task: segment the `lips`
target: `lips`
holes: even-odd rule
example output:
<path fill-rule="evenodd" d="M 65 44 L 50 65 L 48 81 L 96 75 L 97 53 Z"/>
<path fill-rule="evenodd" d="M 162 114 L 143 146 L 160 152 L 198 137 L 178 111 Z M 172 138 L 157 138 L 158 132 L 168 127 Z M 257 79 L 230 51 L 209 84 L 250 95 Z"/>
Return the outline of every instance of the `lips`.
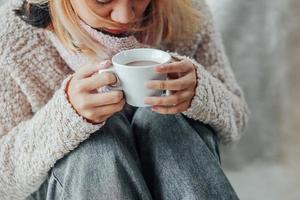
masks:
<path fill-rule="evenodd" d="M 123 33 L 126 32 L 126 29 L 110 29 L 104 28 L 105 31 L 115 35 L 118 35 Z"/>

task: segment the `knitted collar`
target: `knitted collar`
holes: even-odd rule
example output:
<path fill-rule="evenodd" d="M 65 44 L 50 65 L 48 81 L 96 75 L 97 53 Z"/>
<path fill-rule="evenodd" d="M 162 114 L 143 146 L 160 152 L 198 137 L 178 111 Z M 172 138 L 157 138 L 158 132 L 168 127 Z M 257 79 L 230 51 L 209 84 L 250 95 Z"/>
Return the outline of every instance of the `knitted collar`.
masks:
<path fill-rule="evenodd" d="M 132 35 L 122 37 L 118 37 L 106 34 L 93 28 L 89 26 L 83 22 L 80 22 L 81 27 L 92 37 L 95 41 L 100 43 L 111 52 L 112 52 L 112 55 L 124 50 L 136 48 L 149 47 L 146 45 L 141 43 Z M 74 71 L 80 67 L 87 65 L 89 63 L 89 59 L 81 53 L 75 52 L 73 52 L 63 46 L 63 45 L 55 34 L 49 31 L 47 31 L 47 35 L 48 35 L 53 44 L 56 48 L 61 56 L 63 58 L 70 68 L 74 70 Z"/>

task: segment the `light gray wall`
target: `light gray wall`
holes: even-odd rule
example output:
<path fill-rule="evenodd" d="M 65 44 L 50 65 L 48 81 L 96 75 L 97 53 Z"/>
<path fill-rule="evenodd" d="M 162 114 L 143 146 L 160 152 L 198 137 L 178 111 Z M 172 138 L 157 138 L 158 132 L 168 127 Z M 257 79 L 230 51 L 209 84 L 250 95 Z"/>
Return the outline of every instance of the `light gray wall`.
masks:
<path fill-rule="evenodd" d="M 268 200 L 283 199 L 300 199 L 300 193 L 298 189 L 300 185 L 299 157 L 300 153 L 300 111 L 299 107 L 300 97 L 300 82 L 299 78 L 300 72 L 300 32 L 299 15 L 300 4 L 299 0 L 251 0 L 209 0 L 208 3 L 212 6 L 218 26 L 221 31 L 227 52 L 237 79 L 243 89 L 252 113 L 247 132 L 239 142 L 233 145 L 223 148 L 223 165 L 233 184 L 242 199 L 264 199 Z"/>
<path fill-rule="evenodd" d="M 283 14 L 286 3 L 283 1 L 268 1 L 254 0 L 250 1 L 244 0 L 237 1 L 227 0 L 223 0 L 223 4 L 218 0 L 218 6 L 222 5 L 222 9 L 219 7 L 215 8 L 216 17 L 223 36 L 223 40 L 236 77 L 243 88 L 252 113 L 247 133 L 245 134 L 237 148 L 235 158 L 233 159 L 231 153 L 228 159 L 232 160 L 242 159 L 249 162 L 257 158 L 262 158 L 267 159 L 277 155 L 281 149 L 278 146 L 280 142 L 279 137 L 281 133 L 280 129 L 283 125 L 283 120 L 289 96 L 287 88 L 287 73 L 288 67 L 286 63 L 285 52 L 285 40 L 287 32 L 284 31 Z"/>

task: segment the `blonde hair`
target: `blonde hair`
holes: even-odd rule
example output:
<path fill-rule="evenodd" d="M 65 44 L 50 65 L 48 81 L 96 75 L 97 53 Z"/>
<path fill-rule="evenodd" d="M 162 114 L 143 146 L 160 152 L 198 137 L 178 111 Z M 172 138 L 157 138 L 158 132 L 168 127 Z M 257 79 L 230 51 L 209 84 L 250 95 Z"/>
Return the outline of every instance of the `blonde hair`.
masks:
<path fill-rule="evenodd" d="M 131 30 L 135 32 L 135 35 L 140 42 L 150 45 L 158 45 L 164 42 L 169 42 L 183 40 L 192 36 L 197 32 L 200 26 L 195 24 L 200 23 L 200 14 L 198 10 L 194 9 L 190 0 L 151 0 L 144 17 L 131 26 Z M 85 53 L 90 56 L 97 55 L 108 55 L 109 53 L 102 45 L 94 41 L 81 27 L 79 23 L 79 18 L 72 6 L 70 0 L 27 0 L 28 3 L 43 5 L 49 3 L 50 12 L 52 24 L 48 28 L 54 31 L 54 32 L 66 47 L 74 51 L 79 51 Z M 104 19 L 95 14 L 103 24 L 118 27 L 118 24 Z"/>

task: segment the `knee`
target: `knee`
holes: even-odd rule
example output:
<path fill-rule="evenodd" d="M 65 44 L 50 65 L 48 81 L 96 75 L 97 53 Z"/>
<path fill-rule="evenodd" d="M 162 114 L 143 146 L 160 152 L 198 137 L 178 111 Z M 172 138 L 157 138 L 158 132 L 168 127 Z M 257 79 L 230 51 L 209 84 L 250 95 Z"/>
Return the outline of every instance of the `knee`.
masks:
<path fill-rule="evenodd" d="M 182 114 L 175 114 L 170 115 L 164 114 L 160 114 L 151 110 L 151 108 L 147 107 L 145 108 L 139 108 L 135 113 L 132 122 L 133 125 L 138 128 L 142 128 L 149 131 L 152 130 L 160 130 L 157 132 L 166 132 L 162 130 L 168 130 L 175 126 L 178 124 L 178 120 L 180 120 L 180 115 Z"/>
<path fill-rule="evenodd" d="M 167 143 L 170 138 L 170 137 L 174 137 L 174 133 L 179 131 L 177 131 L 180 125 L 178 123 L 177 115 L 167 115 L 161 114 L 154 112 L 149 108 L 139 108 L 136 112 L 132 121 L 132 127 L 134 132 L 137 133 L 137 137 L 142 141 L 150 141 L 154 143 L 156 142 L 163 143 Z"/>
<path fill-rule="evenodd" d="M 166 126 L 172 123 L 176 122 L 176 115 L 172 115 L 160 114 L 156 112 L 153 112 L 150 107 L 146 107 L 144 108 L 139 108 L 135 113 L 132 121 L 133 123 L 142 125 L 143 127 L 152 128 L 153 128 L 155 124 L 159 124 L 161 126 Z"/>
<path fill-rule="evenodd" d="M 91 135 L 87 140 L 83 142 L 75 149 L 56 163 L 54 167 L 52 168 L 52 172 L 57 179 L 63 184 L 69 184 L 73 181 L 79 179 L 79 180 L 89 178 L 91 182 L 94 176 L 102 176 L 108 168 L 113 168 L 114 164 L 116 161 L 118 155 L 122 150 L 121 144 L 118 139 L 116 134 L 123 134 L 119 132 L 125 128 L 129 128 L 128 122 L 126 120 L 123 116 L 118 114 L 109 119 L 105 125 L 99 130 Z"/>
<path fill-rule="evenodd" d="M 132 122 L 135 126 L 142 127 L 148 130 L 150 130 L 158 128 L 161 130 L 170 130 L 174 126 L 176 130 L 181 129 L 185 129 L 192 128 L 196 130 L 201 130 L 201 132 L 206 132 L 211 134 L 214 131 L 208 126 L 201 122 L 187 117 L 180 113 L 174 114 L 160 114 L 156 112 L 154 112 L 148 107 L 144 107 L 146 108 L 139 108 L 135 113 Z"/>
<path fill-rule="evenodd" d="M 136 112 L 132 121 L 132 126 L 135 132 L 142 133 L 137 135 L 142 135 L 141 137 L 153 138 L 154 140 L 161 139 L 165 138 L 166 139 L 177 137 L 184 138 L 188 137 L 188 135 L 193 136 L 200 136 L 204 139 L 211 138 L 215 136 L 215 135 L 211 128 L 203 123 L 186 117 L 180 113 L 171 115 L 161 114 L 154 112 L 149 108 L 139 108 Z"/>

